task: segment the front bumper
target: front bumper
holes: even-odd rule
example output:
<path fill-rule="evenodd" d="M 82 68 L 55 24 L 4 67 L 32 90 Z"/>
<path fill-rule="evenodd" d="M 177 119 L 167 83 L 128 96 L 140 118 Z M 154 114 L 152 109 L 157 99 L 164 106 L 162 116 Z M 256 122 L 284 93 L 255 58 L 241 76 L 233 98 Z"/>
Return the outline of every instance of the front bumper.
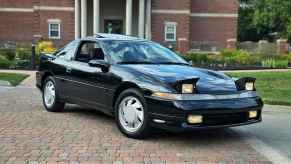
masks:
<path fill-rule="evenodd" d="M 146 97 L 146 101 L 148 106 L 149 118 L 151 121 L 151 125 L 158 128 L 165 129 L 172 131 L 184 131 L 198 129 L 207 129 L 229 127 L 238 126 L 256 123 L 262 121 L 262 111 L 263 103 L 260 97 L 230 99 L 208 100 L 188 100 L 172 101 L 159 99 L 152 97 Z M 189 115 L 203 115 L 203 122 L 200 124 L 192 124 L 188 123 L 187 119 Z M 258 114 L 256 118 L 249 119 L 249 111 L 257 111 Z"/>

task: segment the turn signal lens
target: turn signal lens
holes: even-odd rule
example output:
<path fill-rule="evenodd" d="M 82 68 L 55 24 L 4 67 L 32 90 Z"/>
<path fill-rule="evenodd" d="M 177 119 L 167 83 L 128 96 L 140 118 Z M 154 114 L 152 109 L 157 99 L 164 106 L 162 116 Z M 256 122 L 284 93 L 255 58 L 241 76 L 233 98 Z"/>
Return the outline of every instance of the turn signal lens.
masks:
<path fill-rule="evenodd" d="M 177 94 L 166 93 L 162 92 L 155 92 L 157 93 L 153 93 L 152 96 L 154 97 L 170 100 L 180 100 L 181 98 L 181 96 Z"/>
<path fill-rule="evenodd" d="M 256 111 L 249 111 L 249 118 L 251 118 L 252 119 L 257 117 L 258 116 L 258 112 Z"/>
<path fill-rule="evenodd" d="M 182 87 L 182 93 L 184 94 L 188 94 L 193 93 L 194 88 L 193 85 L 194 84 L 183 84 Z"/>
<path fill-rule="evenodd" d="M 254 85 L 254 83 L 252 82 L 247 82 L 245 85 L 245 89 L 248 91 L 254 91 L 255 90 Z"/>
<path fill-rule="evenodd" d="M 203 122 L 203 116 L 199 115 L 189 115 L 188 118 L 188 123 L 193 124 L 199 124 Z"/>

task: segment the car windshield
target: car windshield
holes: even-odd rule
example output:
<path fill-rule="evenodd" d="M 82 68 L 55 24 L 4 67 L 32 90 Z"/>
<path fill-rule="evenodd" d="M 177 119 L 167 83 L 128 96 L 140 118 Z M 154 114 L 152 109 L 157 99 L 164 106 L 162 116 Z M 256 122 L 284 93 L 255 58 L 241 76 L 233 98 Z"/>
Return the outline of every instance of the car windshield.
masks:
<path fill-rule="evenodd" d="M 178 55 L 172 51 L 156 43 L 145 41 L 103 41 L 103 46 L 108 55 L 114 60 L 114 62 L 121 64 L 176 64 L 180 64 L 187 65 L 188 63 L 182 58 Z"/>

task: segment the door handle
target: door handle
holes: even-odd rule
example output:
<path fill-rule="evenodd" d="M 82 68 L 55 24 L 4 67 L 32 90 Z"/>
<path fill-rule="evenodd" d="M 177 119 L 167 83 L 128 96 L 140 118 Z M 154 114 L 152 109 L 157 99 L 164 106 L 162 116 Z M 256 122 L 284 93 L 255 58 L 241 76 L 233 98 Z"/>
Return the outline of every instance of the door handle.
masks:
<path fill-rule="evenodd" d="M 71 73 L 72 72 L 72 68 L 68 68 L 67 66 L 66 71 L 67 73 Z"/>

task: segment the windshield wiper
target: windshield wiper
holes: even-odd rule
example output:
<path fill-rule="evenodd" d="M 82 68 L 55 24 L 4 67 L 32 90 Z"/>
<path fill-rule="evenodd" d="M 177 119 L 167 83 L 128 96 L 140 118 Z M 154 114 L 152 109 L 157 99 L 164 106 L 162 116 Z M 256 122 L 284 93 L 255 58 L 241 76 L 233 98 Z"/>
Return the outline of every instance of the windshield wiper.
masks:
<path fill-rule="evenodd" d="M 191 65 L 187 63 L 173 62 L 159 62 L 161 63 L 156 63 L 159 64 L 172 65 L 189 65 L 187 66 Z"/>
<path fill-rule="evenodd" d="M 116 64 L 155 64 L 157 63 L 149 62 L 137 62 L 131 61 L 129 62 L 119 62 Z"/>

